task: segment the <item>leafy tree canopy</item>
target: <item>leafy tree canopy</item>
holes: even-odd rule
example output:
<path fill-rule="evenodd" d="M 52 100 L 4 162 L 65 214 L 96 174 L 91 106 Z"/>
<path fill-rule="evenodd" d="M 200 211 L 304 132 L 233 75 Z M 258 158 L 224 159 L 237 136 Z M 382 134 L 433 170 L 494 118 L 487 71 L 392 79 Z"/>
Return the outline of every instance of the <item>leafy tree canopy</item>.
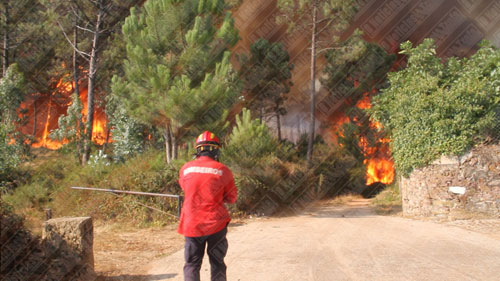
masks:
<path fill-rule="evenodd" d="M 374 99 L 374 106 L 370 111 L 374 119 L 382 123 L 385 129 L 391 134 L 391 148 L 397 170 L 406 175 L 413 169 L 429 163 L 442 155 L 461 155 L 476 143 L 490 139 L 498 140 L 500 119 L 500 50 L 489 44 L 483 42 L 478 52 L 469 58 L 451 58 L 444 62 L 436 54 L 433 39 L 426 39 L 419 46 L 413 47 L 409 41 L 401 45 L 402 53 L 408 56 L 408 68 L 389 74 L 390 86 Z"/>

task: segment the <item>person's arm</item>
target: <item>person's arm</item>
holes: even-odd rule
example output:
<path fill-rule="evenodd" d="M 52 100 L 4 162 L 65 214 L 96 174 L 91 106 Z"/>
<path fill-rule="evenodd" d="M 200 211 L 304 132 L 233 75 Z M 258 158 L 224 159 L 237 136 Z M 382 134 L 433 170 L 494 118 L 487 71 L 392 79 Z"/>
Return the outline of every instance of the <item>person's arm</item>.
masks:
<path fill-rule="evenodd" d="M 224 202 L 227 203 L 232 204 L 236 202 L 237 198 L 237 189 L 235 185 L 234 178 L 232 172 L 228 169 L 226 169 L 227 182 L 224 189 Z"/>

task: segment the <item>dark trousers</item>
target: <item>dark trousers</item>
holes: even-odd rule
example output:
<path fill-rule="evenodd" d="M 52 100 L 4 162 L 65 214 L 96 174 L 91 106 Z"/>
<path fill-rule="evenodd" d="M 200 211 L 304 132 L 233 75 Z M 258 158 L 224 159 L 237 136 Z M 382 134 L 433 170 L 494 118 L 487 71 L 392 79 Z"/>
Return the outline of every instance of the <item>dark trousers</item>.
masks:
<path fill-rule="evenodd" d="M 207 251 L 211 267 L 211 281 L 226 281 L 226 266 L 224 262 L 224 258 L 227 252 L 228 244 L 226 237 L 227 231 L 227 226 L 224 229 L 211 235 L 199 237 L 185 237 L 185 251 L 184 280 L 187 281 L 200 281 L 200 270 L 205 250 L 205 246 L 208 245 Z"/>

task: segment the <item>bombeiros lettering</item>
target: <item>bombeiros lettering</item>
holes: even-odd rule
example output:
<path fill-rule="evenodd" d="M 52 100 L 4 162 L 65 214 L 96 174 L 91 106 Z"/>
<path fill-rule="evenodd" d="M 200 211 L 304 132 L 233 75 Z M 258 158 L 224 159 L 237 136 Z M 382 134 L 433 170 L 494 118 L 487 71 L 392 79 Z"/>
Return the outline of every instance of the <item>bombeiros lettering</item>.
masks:
<path fill-rule="evenodd" d="M 186 168 L 183 173 L 184 176 L 190 173 L 194 173 L 211 174 L 222 176 L 223 175 L 223 171 L 215 168 L 205 167 L 194 166 L 192 167 Z"/>

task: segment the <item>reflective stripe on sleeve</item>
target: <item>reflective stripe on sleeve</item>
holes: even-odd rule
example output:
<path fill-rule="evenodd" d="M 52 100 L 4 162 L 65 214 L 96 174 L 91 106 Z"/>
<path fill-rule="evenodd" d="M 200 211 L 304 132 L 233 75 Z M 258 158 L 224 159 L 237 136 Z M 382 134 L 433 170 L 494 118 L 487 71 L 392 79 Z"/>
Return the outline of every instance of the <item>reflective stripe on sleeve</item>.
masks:
<path fill-rule="evenodd" d="M 189 167 L 185 169 L 183 175 L 185 176 L 190 173 L 194 173 L 211 174 L 222 176 L 223 175 L 223 171 L 218 169 L 208 167 L 204 167 L 192 166 L 194 167 Z"/>

